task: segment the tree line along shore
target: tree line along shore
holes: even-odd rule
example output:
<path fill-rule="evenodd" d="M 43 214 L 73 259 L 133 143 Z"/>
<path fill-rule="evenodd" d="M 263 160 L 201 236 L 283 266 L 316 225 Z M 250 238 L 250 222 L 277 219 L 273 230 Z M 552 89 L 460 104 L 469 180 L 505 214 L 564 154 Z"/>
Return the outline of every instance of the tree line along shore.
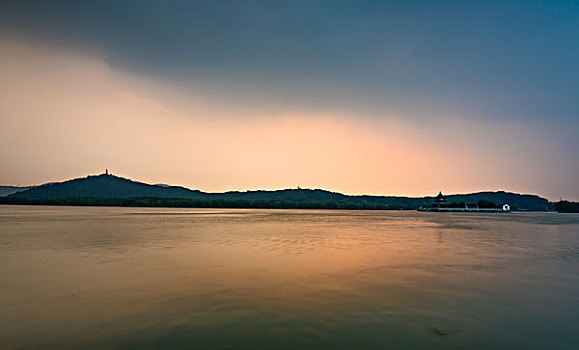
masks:
<path fill-rule="evenodd" d="M 356 210 L 413 210 L 418 209 L 413 205 L 397 203 L 385 204 L 381 203 L 322 201 L 297 201 L 279 200 L 213 199 L 160 198 L 152 197 L 111 198 L 97 197 L 38 198 L 24 198 L 15 196 L 13 197 L 0 197 L 0 204 L 17 205 L 45 205 L 68 206 L 102 206 L 125 207 L 162 207 L 185 208 L 223 208 L 288 209 L 333 209 Z M 553 209 L 558 212 L 565 213 L 579 213 L 579 202 L 561 201 L 554 204 Z M 485 200 L 480 200 L 477 205 L 481 208 L 498 208 L 495 203 Z M 465 206 L 465 202 L 454 202 L 445 206 L 451 208 L 460 208 Z"/>
<path fill-rule="evenodd" d="M 140 197 L 120 198 L 80 197 L 56 198 L 32 198 L 10 197 L 1 197 L 0 204 L 29 205 L 50 205 L 73 206 L 106 206 L 129 207 L 165 207 L 188 208 L 241 208 L 272 209 L 334 209 L 357 210 L 409 210 L 416 209 L 412 206 L 395 204 L 367 203 L 325 201 L 301 201 L 275 200 L 265 200 L 259 199 L 255 200 L 235 199 L 231 200 L 225 199 L 199 199 Z"/>

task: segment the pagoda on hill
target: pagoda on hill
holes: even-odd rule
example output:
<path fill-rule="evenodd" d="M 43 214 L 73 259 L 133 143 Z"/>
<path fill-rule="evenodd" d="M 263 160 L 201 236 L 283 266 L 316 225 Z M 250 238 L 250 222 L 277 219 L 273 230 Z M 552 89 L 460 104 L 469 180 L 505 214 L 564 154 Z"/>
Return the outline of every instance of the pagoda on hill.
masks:
<path fill-rule="evenodd" d="M 439 191 L 439 193 L 434 199 L 434 205 L 438 207 L 440 207 L 445 204 L 446 204 L 447 200 L 446 199 L 443 195 L 441 191 Z"/>

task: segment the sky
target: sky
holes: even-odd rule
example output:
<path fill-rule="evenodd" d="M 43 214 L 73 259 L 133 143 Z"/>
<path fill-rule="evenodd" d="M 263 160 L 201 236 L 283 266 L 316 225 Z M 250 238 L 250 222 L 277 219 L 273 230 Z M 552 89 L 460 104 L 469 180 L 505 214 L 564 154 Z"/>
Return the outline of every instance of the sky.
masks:
<path fill-rule="evenodd" d="M 167 183 L 212 192 L 291 188 L 321 188 L 342 193 L 417 196 L 497 190 L 536 194 L 554 200 L 579 198 L 579 1 L 274 1 L 4 1 L 0 2 L 0 185 L 31 185 L 105 172 L 149 183 Z"/>

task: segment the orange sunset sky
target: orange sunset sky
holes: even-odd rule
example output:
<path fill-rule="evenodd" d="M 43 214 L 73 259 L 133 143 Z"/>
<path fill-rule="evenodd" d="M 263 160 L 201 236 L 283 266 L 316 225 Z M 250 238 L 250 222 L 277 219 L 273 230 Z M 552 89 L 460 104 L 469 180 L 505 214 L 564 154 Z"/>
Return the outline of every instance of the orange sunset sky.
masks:
<path fill-rule="evenodd" d="M 467 56 L 452 28 L 435 19 L 433 30 L 442 43 L 448 35 L 448 45 L 422 48 L 414 36 L 422 36 L 427 43 L 429 31 L 403 36 L 396 43 L 374 52 L 377 42 L 355 49 L 364 50 L 362 58 L 345 49 L 321 57 L 326 51 L 309 56 L 305 53 L 316 51 L 307 34 L 294 35 L 290 24 L 271 35 L 294 46 L 294 57 L 271 47 L 276 40 L 238 38 L 258 47 L 248 53 L 226 41 L 236 29 L 222 26 L 217 34 L 209 30 L 204 35 L 223 44 L 200 44 L 185 34 L 176 36 L 183 41 L 170 47 L 159 46 L 161 41 L 173 38 L 171 33 L 155 36 L 155 27 L 142 34 L 150 35 L 152 49 L 130 55 L 120 52 L 121 44 L 130 45 L 139 34 L 137 19 L 118 26 L 130 34 L 116 41 L 114 32 L 101 34 L 97 28 L 67 25 L 65 34 L 40 9 L 29 15 L 22 8 L 10 9 L 14 15 L 5 21 L 0 35 L 0 185 L 30 185 L 104 172 L 105 167 L 114 174 L 149 183 L 180 185 L 209 192 L 281 188 L 322 188 L 347 194 L 405 195 L 405 196 L 435 195 L 441 189 L 445 193 L 502 190 L 534 194 L 556 200 L 560 198 L 579 199 L 578 131 L 576 101 L 559 94 L 554 99 L 549 90 L 566 86 L 555 79 L 577 78 L 577 69 L 550 61 L 547 52 L 543 63 L 552 78 L 514 83 L 506 62 L 471 67 L 467 59 L 457 62 L 456 76 L 451 65 L 438 68 L 436 57 L 427 64 L 415 57 L 423 50 Z M 320 36 L 320 40 L 342 40 L 339 47 L 359 45 L 353 33 L 351 38 Z M 528 64 L 523 48 L 518 56 L 508 50 L 503 53 Z M 313 35 L 324 29 L 310 23 L 314 18 L 301 19 L 311 25 Z M 38 26 L 22 25 L 25 17 L 39 22 Z M 277 25 L 272 21 L 261 25 L 264 31 Z M 199 60 L 190 52 L 209 52 Z M 522 87 L 528 83 L 534 87 L 528 94 Z M 541 103 L 535 106 L 535 96 L 545 96 Z M 59 21 L 67 21 L 67 11 L 63 10 Z M 498 54 L 484 51 L 488 61 Z M 242 27 L 246 17 L 256 15 L 239 14 Z M 463 78 L 460 72 L 478 72 Z M 547 27 L 542 29 L 554 31 L 567 29 Z M 546 39 L 537 34 L 537 45 Z M 309 46 L 303 49 L 300 35 Z M 577 45 L 569 49 L 573 56 Z"/>

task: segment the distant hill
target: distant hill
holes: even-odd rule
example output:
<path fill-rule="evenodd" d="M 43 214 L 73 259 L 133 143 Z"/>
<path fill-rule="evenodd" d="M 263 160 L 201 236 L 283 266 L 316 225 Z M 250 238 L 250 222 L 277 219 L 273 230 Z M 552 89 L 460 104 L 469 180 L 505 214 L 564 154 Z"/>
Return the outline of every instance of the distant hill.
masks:
<path fill-rule="evenodd" d="M 125 178 L 109 175 L 101 174 L 103 175 L 90 176 L 83 178 L 79 178 L 58 183 L 52 183 L 31 188 L 25 191 L 15 193 L 11 195 L 12 197 L 46 199 L 77 197 L 121 198 L 138 197 L 181 198 L 187 198 L 202 199 L 206 195 L 201 192 L 188 189 L 176 186 L 164 186 L 152 185 L 134 181 Z"/>
<path fill-rule="evenodd" d="M 549 210 L 550 206 L 548 200 L 535 195 L 531 195 L 527 194 L 523 195 L 501 191 L 495 192 L 481 192 L 470 194 L 450 195 L 446 197 L 448 202 L 458 202 L 475 203 L 481 200 L 486 200 L 499 205 L 505 204 L 509 204 L 513 210 L 542 211 Z"/>
<path fill-rule="evenodd" d="M 0 197 L 4 197 L 12 194 L 15 193 L 27 190 L 29 187 L 8 186 L 0 186 Z"/>
<path fill-rule="evenodd" d="M 208 193 L 176 186 L 147 184 L 116 176 L 105 174 L 75 179 L 59 183 L 52 183 L 31 188 L 27 190 L 10 194 L 11 201 L 25 203 L 26 198 L 36 203 L 42 203 L 42 200 L 62 200 L 49 202 L 88 205 L 95 202 L 97 206 L 118 203 L 122 205 L 169 206 L 241 207 L 304 208 L 346 208 L 369 209 L 414 209 L 432 204 L 434 197 L 423 197 L 419 198 L 384 196 L 351 196 L 319 189 L 288 189 L 272 191 L 258 191 L 214 193 Z M 499 205 L 507 203 L 515 210 L 545 211 L 549 208 L 549 200 L 533 195 L 524 195 L 500 191 L 451 195 L 447 196 L 448 202 L 460 202 L 475 203 L 479 200 L 486 200 Z M 129 199 L 142 198 L 138 201 L 90 201 L 86 200 L 62 201 L 71 198 Z M 181 201 L 155 201 L 154 198 L 167 199 L 178 199 Z"/>

